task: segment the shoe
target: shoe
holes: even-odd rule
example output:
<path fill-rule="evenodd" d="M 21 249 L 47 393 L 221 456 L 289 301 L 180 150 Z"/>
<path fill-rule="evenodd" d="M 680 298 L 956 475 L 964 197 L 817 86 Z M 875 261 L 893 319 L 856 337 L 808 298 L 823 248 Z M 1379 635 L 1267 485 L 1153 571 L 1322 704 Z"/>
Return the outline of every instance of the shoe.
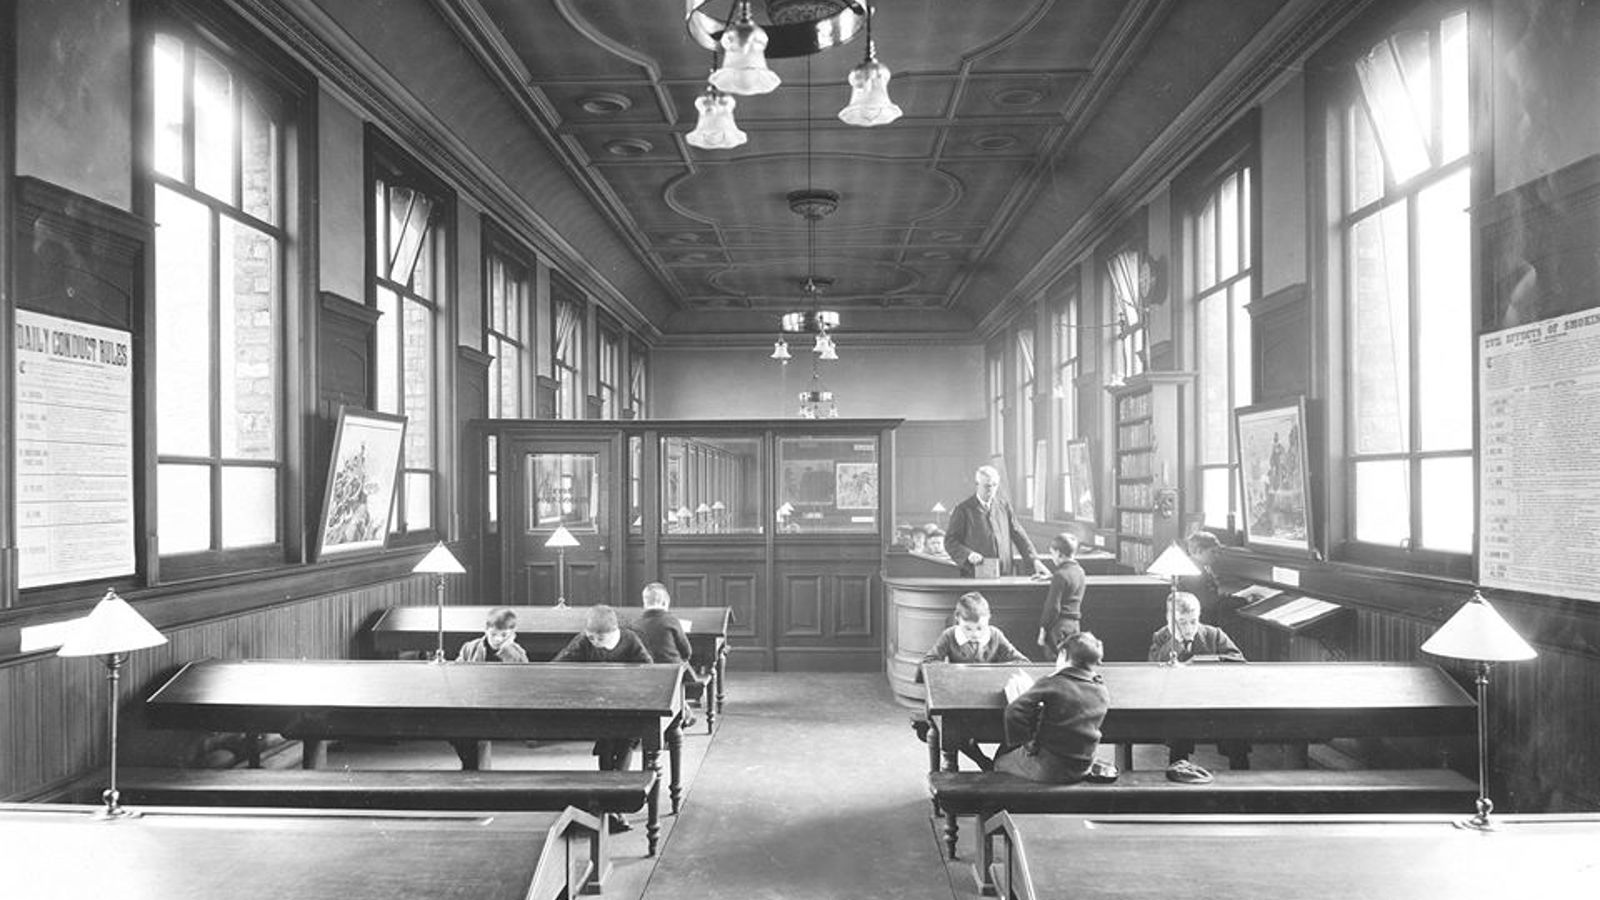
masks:
<path fill-rule="evenodd" d="M 631 823 L 625 818 L 619 814 L 612 813 L 608 816 L 607 825 L 608 833 L 615 834 L 631 831 L 633 827 Z"/>
<path fill-rule="evenodd" d="M 1084 780 L 1096 784 L 1107 784 L 1114 783 L 1120 775 L 1119 769 L 1114 765 L 1097 759 L 1091 765 Z"/>
<path fill-rule="evenodd" d="M 1185 784 L 1207 784 L 1213 782 L 1213 776 L 1209 771 L 1187 760 L 1179 760 L 1169 765 L 1166 771 L 1166 776 L 1169 781 Z"/>

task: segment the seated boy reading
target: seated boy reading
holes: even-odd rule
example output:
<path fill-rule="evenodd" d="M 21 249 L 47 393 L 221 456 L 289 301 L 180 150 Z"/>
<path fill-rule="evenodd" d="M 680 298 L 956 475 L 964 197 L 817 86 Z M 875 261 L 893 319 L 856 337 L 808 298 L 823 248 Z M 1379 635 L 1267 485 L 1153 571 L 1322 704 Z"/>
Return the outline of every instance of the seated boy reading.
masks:
<path fill-rule="evenodd" d="M 654 660 L 636 633 L 620 629 L 615 611 L 608 605 L 597 605 L 590 608 L 586 615 L 583 632 L 576 636 L 554 657 L 553 662 L 606 663 L 650 663 Z M 636 738 L 600 738 L 595 743 L 593 752 L 597 759 L 598 768 L 603 771 L 627 770 L 638 743 Z M 612 814 L 608 825 L 612 832 L 625 831 L 631 827 L 621 815 Z"/>
<path fill-rule="evenodd" d="M 1199 657 L 1241 662 L 1245 659 L 1241 651 L 1220 627 L 1200 623 L 1201 603 L 1194 594 L 1180 591 L 1169 596 L 1167 612 L 1169 624 L 1153 633 L 1148 655 L 1148 661 L 1185 663 Z M 1213 781 L 1212 773 L 1189 760 L 1195 746 L 1194 740 L 1180 740 L 1169 741 L 1168 779 L 1177 783 L 1204 784 Z M 1244 741 L 1221 741 L 1217 749 L 1227 756 L 1231 769 L 1249 769 L 1249 746 Z"/>
<path fill-rule="evenodd" d="M 1097 669 L 1103 657 L 1102 643 L 1090 632 L 1079 632 L 1068 636 L 1058 659 L 1060 666 L 1056 672 L 1032 682 L 1025 672 L 1015 673 L 1005 687 L 1009 701 L 1004 714 L 1005 746 L 995 759 L 995 770 L 1035 781 L 1069 784 L 1086 780 L 1107 781 L 1116 779 L 1116 767 L 1096 760 L 1102 723 L 1110 703 L 1109 693 Z"/>
<path fill-rule="evenodd" d="M 683 667 L 683 680 L 686 697 L 699 697 L 701 686 L 690 663 L 691 646 L 680 620 L 669 613 L 671 598 L 667 589 L 661 582 L 651 582 L 642 589 L 643 612 L 627 626 L 628 630 L 637 634 L 654 661 L 658 663 L 680 663 Z M 686 727 L 694 725 L 693 711 L 685 707 L 682 724 Z"/>
<path fill-rule="evenodd" d="M 502 607 L 493 609 L 487 614 L 483 636 L 465 642 L 458 650 L 457 662 L 490 662 L 525 663 L 529 661 L 525 651 L 516 641 L 517 618 L 513 610 Z M 461 761 L 464 768 L 475 764 L 480 758 L 475 740 L 452 740 L 451 743 Z"/>
<path fill-rule="evenodd" d="M 1025 663 L 1030 661 L 1012 645 L 1000 629 L 989 624 L 991 612 L 987 600 L 979 592 L 969 592 L 960 596 L 955 610 L 956 624 L 946 629 L 923 658 L 921 662 L 984 663 Z M 985 770 L 993 769 L 993 760 L 979 748 L 975 741 L 967 741 L 961 748 L 961 752 Z"/>

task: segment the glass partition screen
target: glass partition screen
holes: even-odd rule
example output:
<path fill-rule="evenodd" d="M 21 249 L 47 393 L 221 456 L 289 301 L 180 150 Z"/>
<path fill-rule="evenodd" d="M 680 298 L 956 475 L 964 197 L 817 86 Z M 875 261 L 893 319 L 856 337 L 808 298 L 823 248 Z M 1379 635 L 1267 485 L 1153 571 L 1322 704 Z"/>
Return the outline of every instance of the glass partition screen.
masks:
<path fill-rule="evenodd" d="M 709 534 L 761 534 L 760 493 L 762 462 L 761 440 L 755 438 L 727 438 L 688 436 L 668 436 L 663 439 L 661 493 L 662 533 L 669 535 Z"/>
<path fill-rule="evenodd" d="M 872 532 L 877 530 L 880 492 L 878 478 L 878 445 L 875 435 L 856 437 L 786 437 L 778 439 L 777 494 L 775 523 L 780 533 L 823 533 Z"/>

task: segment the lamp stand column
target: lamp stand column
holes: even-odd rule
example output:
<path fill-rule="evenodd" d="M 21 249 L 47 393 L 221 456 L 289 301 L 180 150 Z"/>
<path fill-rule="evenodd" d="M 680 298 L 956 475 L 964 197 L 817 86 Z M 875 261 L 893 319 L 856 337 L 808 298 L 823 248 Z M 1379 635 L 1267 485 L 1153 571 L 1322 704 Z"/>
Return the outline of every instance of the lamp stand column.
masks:
<path fill-rule="evenodd" d="M 443 574 L 438 574 L 436 578 L 437 638 L 436 649 L 431 660 L 435 663 L 444 663 L 446 659 L 444 643 L 443 616 L 445 586 Z"/>
<path fill-rule="evenodd" d="M 96 813 L 96 818 L 103 819 L 134 818 L 139 815 L 120 806 L 120 796 L 117 786 L 117 765 L 119 734 L 119 711 L 118 704 L 120 673 L 123 657 L 119 652 L 106 655 L 109 713 L 110 754 L 109 767 L 109 787 L 101 794 L 105 807 Z"/>
<path fill-rule="evenodd" d="M 558 607 L 566 607 L 566 603 L 564 593 L 564 574 L 565 570 L 564 559 L 564 548 L 558 548 L 558 599 L 556 605 Z"/>
<path fill-rule="evenodd" d="M 1482 830 L 1495 830 L 1490 817 L 1493 807 L 1492 801 L 1488 796 L 1488 775 L 1487 756 L 1488 750 L 1487 693 L 1490 664 L 1480 660 L 1476 663 L 1477 725 L 1478 771 L 1479 796 L 1476 802 L 1477 815 L 1457 823 L 1461 826 Z"/>

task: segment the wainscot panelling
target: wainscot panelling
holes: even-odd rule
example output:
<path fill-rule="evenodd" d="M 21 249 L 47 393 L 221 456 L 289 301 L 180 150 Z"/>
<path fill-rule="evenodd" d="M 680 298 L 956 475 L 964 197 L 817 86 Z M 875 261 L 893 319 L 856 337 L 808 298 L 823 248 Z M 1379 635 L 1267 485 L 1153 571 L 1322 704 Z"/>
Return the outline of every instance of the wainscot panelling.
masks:
<path fill-rule="evenodd" d="M 198 762 L 213 742 L 193 734 L 148 730 L 143 725 L 142 700 L 184 663 L 203 658 L 302 658 L 325 659 L 354 657 L 360 631 L 380 610 L 397 605 L 429 605 L 436 601 L 432 578 L 415 576 L 167 630 L 168 644 L 128 654 L 120 684 L 123 764 L 181 764 Z M 26 800 L 51 793 L 67 782 L 106 764 L 108 732 L 105 667 L 99 658 L 63 658 L 48 654 L 15 657 L 0 667 L 0 799 Z M 465 579 L 447 580 L 447 602 L 458 602 L 470 589 Z"/>

